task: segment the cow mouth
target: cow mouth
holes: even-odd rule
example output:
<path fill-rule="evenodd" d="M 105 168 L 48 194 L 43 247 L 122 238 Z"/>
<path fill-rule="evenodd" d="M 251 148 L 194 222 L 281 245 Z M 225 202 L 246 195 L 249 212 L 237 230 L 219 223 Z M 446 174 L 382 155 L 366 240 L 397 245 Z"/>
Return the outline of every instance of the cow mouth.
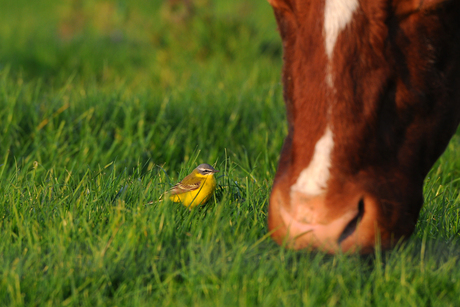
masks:
<path fill-rule="evenodd" d="M 349 237 L 354 233 L 357 228 L 359 222 L 361 221 L 364 214 L 364 201 L 362 198 L 359 202 L 358 207 L 358 212 L 357 214 L 347 225 L 338 239 L 338 244 L 340 245 L 345 239 Z"/>
<path fill-rule="evenodd" d="M 352 235 L 355 231 L 357 226 L 363 215 L 363 204 L 359 210 L 352 210 L 346 213 L 342 216 L 334 220 L 327 224 L 317 223 L 310 224 L 301 222 L 295 218 L 281 205 L 280 211 L 283 223 L 288 231 L 289 246 L 295 249 L 310 248 L 318 248 L 329 253 L 334 253 L 341 249 L 341 242 Z"/>

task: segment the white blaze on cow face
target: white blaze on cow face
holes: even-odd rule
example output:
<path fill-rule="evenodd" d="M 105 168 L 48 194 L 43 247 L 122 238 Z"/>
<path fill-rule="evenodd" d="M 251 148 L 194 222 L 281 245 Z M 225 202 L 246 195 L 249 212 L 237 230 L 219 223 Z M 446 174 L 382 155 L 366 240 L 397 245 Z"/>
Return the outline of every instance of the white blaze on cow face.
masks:
<path fill-rule="evenodd" d="M 308 166 L 300 174 L 295 184 L 291 187 L 291 191 L 300 192 L 309 196 L 316 196 L 324 193 L 327 189 L 327 184 L 330 175 L 331 157 L 331 153 L 334 146 L 333 135 L 329 125 L 321 138 L 320 138 L 315 146 L 313 157 Z M 332 73 L 333 53 L 338 36 L 352 19 L 353 14 L 359 6 L 358 0 L 326 0 L 324 12 L 324 27 L 323 32 L 325 44 L 325 48 L 328 59 L 326 75 L 326 82 L 330 88 L 334 91 L 333 77 Z"/>
<path fill-rule="evenodd" d="M 315 146 L 313 157 L 308 167 L 301 172 L 295 184 L 291 186 L 291 191 L 301 192 L 302 193 L 309 196 L 316 196 L 323 193 L 327 187 L 327 181 L 329 180 L 331 160 L 331 152 L 334 145 L 333 138 L 333 134 L 330 128 L 327 126 L 325 133 L 318 141 Z"/>
<path fill-rule="evenodd" d="M 353 14 L 359 5 L 358 0 L 326 0 L 324 12 L 324 36 L 326 53 L 329 60 L 326 73 L 326 81 L 329 86 L 333 88 L 332 64 L 334 47 L 338 36 L 341 32 L 352 19 Z"/>
<path fill-rule="evenodd" d="M 300 192 L 309 196 L 316 196 L 324 193 L 327 189 L 327 184 L 330 175 L 331 157 L 331 153 L 334 146 L 333 134 L 329 124 L 324 134 L 316 143 L 312 159 L 309 164 L 300 174 L 296 182 L 291 188 L 291 192 Z M 358 0 L 326 0 L 325 6 L 324 25 L 323 33 L 325 44 L 325 48 L 328 59 L 326 75 L 326 82 L 332 90 L 334 90 L 333 77 L 332 73 L 333 53 L 338 36 L 352 19 L 353 14 L 359 6 Z"/>

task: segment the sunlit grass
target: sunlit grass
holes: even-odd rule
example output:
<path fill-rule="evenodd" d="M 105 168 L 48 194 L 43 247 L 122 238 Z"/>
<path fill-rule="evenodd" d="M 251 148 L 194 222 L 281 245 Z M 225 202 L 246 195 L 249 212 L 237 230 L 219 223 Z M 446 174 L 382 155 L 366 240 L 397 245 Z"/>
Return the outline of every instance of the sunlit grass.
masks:
<path fill-rule="evenodd" d="M 296 306 L 346 305 L 351 306 L 455 306 L 460 303 L 459 236 L 459 160 L 456 153 L 460 147 L 457 135 L 428 176 L 425 187 L 426 203 L 413 237 L 393 251 L 372 256 L 342 255 L 333 256 L 305 251 L 295 252 L 281 248 L 270 240 L 266 222 L 268 199 L 280 149 L 287 131 L 280 80 L 281 46 L 270 7 L 267 2 L 223 1 L 198 1 L 194 16 L 184 16 L 159 1 L 118 2 L 112 1 L 36 1 L 1 1 L 0 54 L 0 300 L 2 306 L 222 306 Z M 206 206 L 190 211 L 178 204 L 159 200 L 163 193 L 200 163 L 209 163 L 219 170 L 217 192 Z"/>

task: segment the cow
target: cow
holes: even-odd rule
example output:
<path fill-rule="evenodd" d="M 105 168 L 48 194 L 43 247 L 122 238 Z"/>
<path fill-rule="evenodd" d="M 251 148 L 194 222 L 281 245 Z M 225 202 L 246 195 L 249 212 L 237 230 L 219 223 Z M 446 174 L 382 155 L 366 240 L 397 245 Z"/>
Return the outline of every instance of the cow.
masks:
<path fill-rule="evenodd" d="M 460 0 L 269 0 L 275 15 L 283 46 L 283 92 L 288 124 L 288 133 L 283 144 L 270 197 L 268 223 L 272 238 L 279 244 L 295 249 L 307 248 L 331 253 L 346 252 L 373 253 L 376 245 L 386 250 L 410 236 L 414 230 L 424 198 L 422 194 L 424 179 L 435 162 L 444 151 L 460 120 Z"/>

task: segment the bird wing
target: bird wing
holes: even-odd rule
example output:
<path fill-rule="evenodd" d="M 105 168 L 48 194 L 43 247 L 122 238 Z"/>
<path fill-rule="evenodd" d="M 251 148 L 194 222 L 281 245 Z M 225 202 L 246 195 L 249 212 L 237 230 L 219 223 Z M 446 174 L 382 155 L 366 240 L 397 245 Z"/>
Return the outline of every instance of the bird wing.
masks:
<path fill-rule="evenodd" d="M 191 175 L 189 175 L 185 177 L 185 178 L 170 189 L 169 194 L 172 195 L 180 194 L 198 189 L 200 187 L 202 180 L 201 178 L 195 177 Z"/>

